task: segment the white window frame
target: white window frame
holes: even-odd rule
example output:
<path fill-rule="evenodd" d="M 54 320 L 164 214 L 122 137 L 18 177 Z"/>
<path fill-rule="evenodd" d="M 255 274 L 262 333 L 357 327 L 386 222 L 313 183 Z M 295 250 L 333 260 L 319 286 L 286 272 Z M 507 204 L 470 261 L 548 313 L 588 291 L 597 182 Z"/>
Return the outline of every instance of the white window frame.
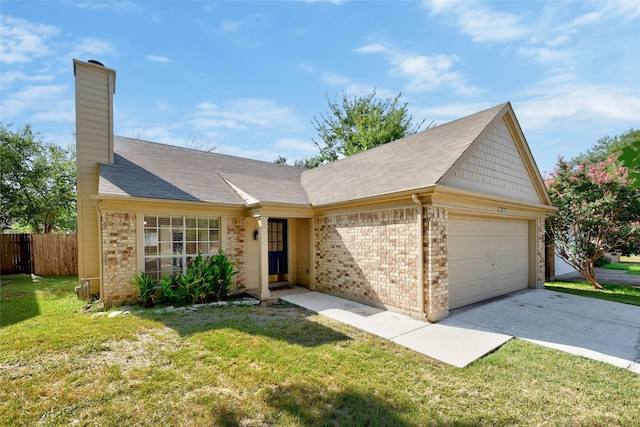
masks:
<path fill-rule="evenodd" d="M 141 270 L 157 279 L 178 273 L 184 273 L 190 265 L 191 260 L 200 253 L 204 256 L 212 255 L 220 250 L 223 239 L 222 232 L 222 224 L 223 218 L 219 216 L 185 215 L 146 213 L 141 216 L 140 238 L 141 256 L 139 257 Z M 155 269 L 150 267 L 155 260 Z"/>

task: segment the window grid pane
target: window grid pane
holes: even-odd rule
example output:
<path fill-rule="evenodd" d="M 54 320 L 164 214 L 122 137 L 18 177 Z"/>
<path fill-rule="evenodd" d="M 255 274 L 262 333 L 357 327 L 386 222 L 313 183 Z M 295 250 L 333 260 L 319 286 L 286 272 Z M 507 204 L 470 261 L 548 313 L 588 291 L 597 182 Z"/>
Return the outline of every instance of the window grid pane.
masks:
<path fill-rule="evenodd" d="M 204 256 L 208 256 L 218 252 L 220 245 L 220 218 L 211 218 L 172 216 L 144 215 L 144 242 L 145 272 L 155 279 L 158 280 L 165 276 L 182 273 L 187 269 L 192 259 L 200 253 Z"/>

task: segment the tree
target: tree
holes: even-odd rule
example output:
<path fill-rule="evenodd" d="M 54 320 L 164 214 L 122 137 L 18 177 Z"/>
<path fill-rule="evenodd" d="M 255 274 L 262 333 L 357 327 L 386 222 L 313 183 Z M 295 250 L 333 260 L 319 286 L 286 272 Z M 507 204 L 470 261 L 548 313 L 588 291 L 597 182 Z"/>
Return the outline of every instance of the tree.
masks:
<path fill-rule="evenodd" d="M 279 155 L 274 161 L 274 163 L 279 164 L 287 164 L 287 159 L 285 156 Z"/>
<path fill-rule="evenodd" d="M 607 136 L 600 138 L 594 146 L 585 152 L 580 154 L 570 161 L 574 164 L 594 164 L 606 161 L 610 155 L 615 154 L 625 167 L 630 168 L 632 164 L 627 164 L 624 154 L 632 151 L 637 152 L 640 145 L 640 130 L 631 129 L 620 135 L 612 136 Z M 636 167 L 640 166 L 636 163 Z"/>
<path fill-rule="evenodd" d="M 595 276 L 594 263 L 605 251 L 611 251 L 620 246 L 621 242 L 637 239 L 640 214 L 640 190 L 634 187 L 625 167 L 620 166 L 614 153 L 605 160 L 597 163 L 576 165 L 560 158 L 553 173 L 546 181 L 551 201 L 559 210 L 550 214 L 547 219 L 547 232 L 554 242 L 557 254 L 577 270 L 597 289 L 602 289 Z"/>
<path fill-rule="evenodd" d="M 63 148 L 53 144 L 45 144 L 27 123 L 23 129 L 15 131 L 0 124 L 2 175 L 0 179 L 0 205 L 2 209 L 1 224 L 3 228 L 16 224 L 27 228 L 36 233 L 49 233 L 53 231 L 71 230 L 75 229 L 76 215 L 75 170 L 75 158 L 73 150 Z"/>
<path fill-rule="evenodd" d="M 399 104 L 400 93 L 394 99 L 379 100 L 375 98 L 376 90 L 365 96 L 349 99 L 344 91 L 342 103 L 333 102 L 327 97 L 329 111 L 327 115 L 320 115 L 319 119 L 314 116 L 313 121 L 314 127 L 318 133 L 319 140 L 311 139 L 320 151 L 319 162 L 331 162 L 345 156 L 349 156 L 404 137 L 417 132 L 424 123 L 424 121 L 414 125 L 412 119 L 407 110 L 407 104 Z"/>

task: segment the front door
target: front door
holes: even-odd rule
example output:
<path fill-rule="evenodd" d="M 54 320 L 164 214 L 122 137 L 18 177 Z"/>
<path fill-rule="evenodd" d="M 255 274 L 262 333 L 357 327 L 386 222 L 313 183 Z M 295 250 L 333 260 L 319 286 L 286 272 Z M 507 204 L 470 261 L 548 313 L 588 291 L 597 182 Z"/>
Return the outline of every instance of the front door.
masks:
<path fill-rule="evenodd" d="M 269 282 L 284 282 L 288 280 L 287 227 L 287 219 L 269 219 L 268 226 L 268 242 L 269 250 L 268 254 L 269 270 Z"/>

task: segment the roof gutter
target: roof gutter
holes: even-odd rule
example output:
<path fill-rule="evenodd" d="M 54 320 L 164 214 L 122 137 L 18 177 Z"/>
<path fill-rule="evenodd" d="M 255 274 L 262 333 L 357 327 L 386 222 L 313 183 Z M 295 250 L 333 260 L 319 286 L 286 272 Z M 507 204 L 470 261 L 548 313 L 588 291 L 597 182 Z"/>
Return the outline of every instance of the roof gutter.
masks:
<path fill-rule="evenodd" d="M 424 246 L 423 242 L 424 236 L 423 206 L 417 194 L 418 193 L 412 193 L 411 197 L 413 201 L 417 206 L 417 213 L 418 227 L 417 240 L 418 272 L 418 310 L 421 316 L 425 316 L 424 309 Z"/>

